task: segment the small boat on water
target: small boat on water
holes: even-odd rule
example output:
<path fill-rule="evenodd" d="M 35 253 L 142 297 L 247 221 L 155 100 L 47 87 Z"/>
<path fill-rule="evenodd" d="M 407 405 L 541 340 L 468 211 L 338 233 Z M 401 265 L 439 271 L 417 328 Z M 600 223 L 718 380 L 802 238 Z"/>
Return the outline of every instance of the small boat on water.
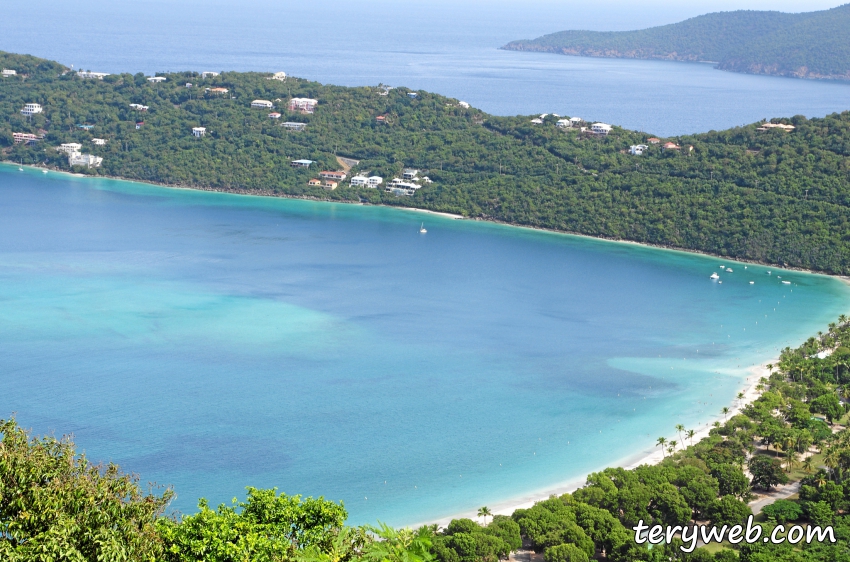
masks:
<path fill-rule="evenodd" d="M 792 283 L 789 281 L 784 280 L 780 282 L 783 284 L 785 284 L 789 285 Z"/>
<path fill-rule="evenodd" d="M 749 284 L 753 285 L 754 283 L 754 281 L 750 281 Z"/>
<path fill-rule="evenodd" d="M 771 271 L 767 271 L 767 275 L 771 275 Z"/>
<path fill-rule="evenodd" d="M 710 279 L 714 280 L 719 278 L 719 276 L 715 271 L 710 277 Z"/>
<path fill-rule="evenodd" d="M 48 170 L 44 169 L 42 171 L 43 174 L 47 174 L 48 172 Z"/>
<path fill-rule="evenodd" d="M 730 273 L 734 271 L 730 268 L 726 268 L 726 272 L 729 272 Z"/>
<path fill-rule="evenodd" d="M 424 223 L 422 223 L 419 230 L 420 233 L 427 233 L 427 231 L 424 227 Z"/>

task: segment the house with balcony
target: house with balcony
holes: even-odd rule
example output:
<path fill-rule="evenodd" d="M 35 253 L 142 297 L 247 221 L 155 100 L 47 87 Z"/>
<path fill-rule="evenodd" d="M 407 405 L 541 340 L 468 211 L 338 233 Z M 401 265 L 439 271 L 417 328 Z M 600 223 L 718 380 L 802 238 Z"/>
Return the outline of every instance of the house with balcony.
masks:
<path fill-rule="evenodd" d="M 2 69 L 2 77 L 9 77 L 17 75 L 16 70 L 8 69 Z"/>
<path fill-rule="evenodd" d="M 155 83 L 159 83 L 163 82 L 167 80 L 167 78 L 163 76 L 151 76 L 153 77 L 148 77 L 146 78 L 148 82 Z"/>
<path fill-rule="evenodd" d="M 78 143 L 64 143 L 56 148 L 57 151 L 67 153 L 65 154 L 71 155 L 75 153 L 79 153 L 82 147 L 82 145 Z"/>
<path fill-rule="evenodd" d="M 396 195 L 401 195 L 412 196 L 421 186 L 411 182 L 407 182 L 402 179 L 395 178 L 386 185 L 385 191 L 389 193 L 393 193 Z"/>
<path fill-rule="evenodd" d="M 319 175 L 321 178 L 330 180 L 341 181 L 345 179 L 347 175 L 345 172 L 333 171 L 321 171 Z"/>
<path fill-rule="evenodd" d="M 29 133 L 14 132 L 13 135 L 14 144 L 33 144 L 39 141 L 43 138 L 37 135 Z"/>
<path fill-rule="evenodd" d="M 310 98 L 292 98 L 289 102 L 288 107 L 290 111 L 299 111 L 310 114 L 314 113 L 315 108 L 318 104 L 318 100 Z"/>
<path fill-rule="evenodd" d="M 322 185 L 322 181 L 316 178 L 312 178 L 307 182 L 309 186 L 319 187 Z"/>
<path fill-rule="evenodd" d="M 204 79 L 211 78 L 219 76 L 220 72 L 207 71 L 203 71 L 205 72 L 201 72 L 201 79 Z"/>
<path fill-rule="evenodd" d="M 281 125 L 288 129 L 296 131 L 303 131 L 306 127 L 306 123 L 294 122 L 285 122 Z"/>
<path fill-rule="evenodd" d="M 252 108 L 267 109 L 271 109 L 275 106 L 271 101 L 265 100 L 253 100 L 250 106 Z"/>
<path fill-rule="evenodd" d="M 402 178 L 406 180 L 416 180 L 418 175 L 419 171 L 418 169 L 407 168 L 403 170 Z"/>
<path fill-rule="evenodd" d="M 646 145 L 641 144 L 639 145 L 632 145 L 629 150 L 630 154 L 635 155 L 642 155 L 649 147 Z"/>
<path fill-rule="evenodd" d="M 286 79 L 287 74 L 284 72 L 276 72 L 270 77 L 267 78 L 269 79 L 283 81 Z"/>
<path fill-rule="evenodd" d="M 43 109 L 41 105 L 37 103 L 27 103 L 24 107 L 20 112 L 22 114 L 26 116 L 31 116 L 43 112 Z"/>
<path fill-rule="evenodd" d="M 103 146 L 107 143 L 107 139 L 97 138 L 92 138 L 92 143 L 97 146 Z"/>
<path fill-rule="evenodd" d="M 303 159 L 298 159 L 300 160 L 294 160 L 290 162 L 291 167 L 298 167 L 309 168 L 309 166 L 315 161 Z"/>
<path fill-rule="evenodd" d="M 193 127 L 192 129 L 192 133 L 194 137 L 199 138 L 205 136 L 206 131 L 206 127 Z"/>
<path fill-rule="evenodd" d="M 103 80 L 104 76 L 109 76 L 109 73 L 98 72 L 86 71 L 81 70 L 76 73 L 80 78 L 87 79 L 92 79 Z"/>
<path fill-rule="evenodd" d="M 594 134 L 599 135 L 606 136 L 610 133 L 613 128 L 611 125 L 604 123 L 599 122 L 591 125 L 591 130 Z"/>
<path fill-rule="evenodd" d="M 82 154 L 77 153 L 69 155 L 69 166 L 83 166 L 88 168 L 97 167 L 99 168 L 104 158 L 90 154 Z"/>

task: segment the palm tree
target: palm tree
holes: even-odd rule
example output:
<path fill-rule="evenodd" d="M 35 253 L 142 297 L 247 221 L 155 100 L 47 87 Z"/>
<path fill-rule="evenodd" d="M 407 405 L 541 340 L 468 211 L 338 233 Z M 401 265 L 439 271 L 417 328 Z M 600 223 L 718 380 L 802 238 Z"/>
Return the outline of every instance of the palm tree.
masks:
<path fill-rule="evenodd" d="M 724 420 L 727 421 L 727 417 L 729 412 L 730 412 L 730 408 L 726 407 L 723 407 L 722 410 L 721 410 L 724 415 Z"/>
<path fill-rule="evenodd" d="M 828 450 L 824 456 L 824 463 L 830 470 L 830 474 L 831 478 L 835 478 L 836 471 L 839 461 L 837 450 L 833 448 Z"/>
<path fill-rule="evenodd" d="M 737 399 L 739 400 L 743 400 L 745 396 L 744 392 L 739 392 L 737 395 Z"/>
<path fill-rule="evenodd" d="M 483 518 L 485 526 L 486 526 L 486 521 L 487 517 L 491 517 L 493 515 L 490 509 L 486 506 L 483 507 L 482 507 L 478 510 L 477 514 L 479 518 Z"/>
<path fill-rule="evenodd" d="M 695 430 L 691 429 L 689 429 L 686 433 L 687 438 L 690 440 L 691 446 L 693 446 L 693 438 L 695 435 Z"/>
<path fill-rule="evenodd" d="M 656 446 L 660 446 L 662 450 L 662 456 L 664 457 L 665 450 L 665 446 L 667 442 L 666 438 L 664 437 L 658 437 Z"/>
<path fill-rule="evenodd" d="M 813 460 L 812 456 L 810 456 L 803 460 L 802 466 L 805 472 L 810 474 L 814 468 L 813 464 Z"/>
<path fill-rule="evenodd" d="M 669 442 L 669 446 L 668 450 L 670 450 L 675 451 L 678 444 L 678 442 L 674 440 L 673 440 Z"/>
<path fill-rule="evenodd" d="M 683 442 L 682 437 L 682 432 L 686 430 L 683 424 L 677 424 L 675 427 L 676 431 L 679 433 L 680 441 Z"/>

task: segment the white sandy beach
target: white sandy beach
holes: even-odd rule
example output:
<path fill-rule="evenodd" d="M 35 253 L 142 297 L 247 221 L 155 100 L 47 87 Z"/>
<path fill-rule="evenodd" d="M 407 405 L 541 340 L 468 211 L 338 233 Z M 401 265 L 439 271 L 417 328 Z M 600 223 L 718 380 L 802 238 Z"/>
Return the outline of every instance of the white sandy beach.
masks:
<path fill-rule="evenodd" d="M 585 485 L 586 480 L 585 476 L 566 481 L 545 489 L 536 491 L 488 506 L 494 514 L 505 515 L 511 515 L 515 510 L 530 508 L 534 503 L 548 498 L 553 495 L 559 495 L 572 492 Z M 744 394 L 743 399 L 735 399 L 727 415 L 727 419 L 737 414 L 747 405 L 753 402 L 761 394 L 756 388 L 761 378 L 770 376 L 767 364 L 777 364 L 778 358 L 763 364 L 750 367 L 741 390 Z M 630 469 L 646 464 L 656 464 L 662 461 L 662 452 L 658 446 L 630 456 L 600 468 L 601 470 L 610 466 L 617 466 Z M 423 524 L 437 524 L 441 527 L 447 526 L 452 519 L 463 518 L 477 519 L 477 509 L 430 521 L 419 523 L 411 527 L 415 528 Z M 715 421 L 724 422 L 724 415 L 718 415 L 695 428 L 694 443 L 709 435 L 711 429 Z M 671 440 L 677 438 L 674 431 L 668 436 Z"/>

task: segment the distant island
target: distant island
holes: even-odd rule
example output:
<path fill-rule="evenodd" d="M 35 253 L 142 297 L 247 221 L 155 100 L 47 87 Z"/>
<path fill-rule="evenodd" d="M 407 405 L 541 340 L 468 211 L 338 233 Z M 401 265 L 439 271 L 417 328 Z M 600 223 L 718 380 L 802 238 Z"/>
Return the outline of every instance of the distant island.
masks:
<path fill-rule="evenodd" d="M 44 59 L 0 52 L 0 156 L 3 160 L 51 169 L 200 189 L 411 207 L 506 223 L 708 253 L 728 257 L 847 275 L 850 271 L 850 111 L 812 120 L 799 115 L 721 131 L 665 139 L 576 116 L 545 115 L 502 117 L 489 115 L 460 100 L 406 88 L 329 86 L 273 72 L 175 72 L 153 76 L 77 71 Z"/>
<path fill-rule="evenodd" d="M 802 78 L 850 80 L 850 3 L 828 10 L 793 14 L 774 11 L 741 11 L 710 13 L 674 24 L 633 31 L 609 32 L 570 30 L 545 35 L 536 39 L 514 41 L 501 48 L 509 50 L 549 52 L 570 55 L 600 57 L 668 60 L 713 63 L 719 69 L 737 72 Z"/>

